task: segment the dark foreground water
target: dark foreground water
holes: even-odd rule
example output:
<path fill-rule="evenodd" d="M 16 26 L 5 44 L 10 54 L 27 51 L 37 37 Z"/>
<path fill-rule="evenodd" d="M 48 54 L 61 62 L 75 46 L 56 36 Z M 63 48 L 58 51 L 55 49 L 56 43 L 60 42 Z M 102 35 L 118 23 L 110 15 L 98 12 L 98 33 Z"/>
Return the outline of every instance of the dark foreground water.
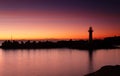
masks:
<path fill-rule="evenodd" d="M 87 51 L 80 50 L 64 49 L 50 49 L 32 50 L 8 50 L 10 51 L 0 49 L 0 76 L 82 76 L 90 72 L 92 72 L 97 70 L 101 67 L 105 65 L 116 65 L 120 64 L 120 49 L 102 50 L 97 50 L 91 53 Z"/>

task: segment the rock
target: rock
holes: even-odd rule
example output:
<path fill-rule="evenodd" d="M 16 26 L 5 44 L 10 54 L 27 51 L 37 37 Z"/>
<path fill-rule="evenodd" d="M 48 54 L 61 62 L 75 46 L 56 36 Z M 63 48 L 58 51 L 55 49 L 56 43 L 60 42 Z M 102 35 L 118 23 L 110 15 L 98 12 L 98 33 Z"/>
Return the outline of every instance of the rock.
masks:
<path fill-rule="evenodd" d="M 85 75 L 86 76 L 120 76 L 120 65 L 113 66 L 107 65 L 109 66 L 105 66 L 103 67 L 99 70 L 95 72 Z"/>

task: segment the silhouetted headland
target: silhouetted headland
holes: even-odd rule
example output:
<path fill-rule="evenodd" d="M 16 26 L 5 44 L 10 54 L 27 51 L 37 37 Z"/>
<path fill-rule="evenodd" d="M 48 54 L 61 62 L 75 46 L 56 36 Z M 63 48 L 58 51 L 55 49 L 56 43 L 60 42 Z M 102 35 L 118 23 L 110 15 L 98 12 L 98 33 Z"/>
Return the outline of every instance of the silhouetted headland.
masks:
<path fill-rule="evenodd" d="M 47 41 L 43 42 L 39 41 L 35 42 L 37 41 L 25 41 L 27 42 L 20 41 L 22 42 L 12 40 L 4 41 L 1 46 L 1 48 L 6 49 L 34 49 L 49 48 L 63 48 L 78 49 L 84 49 L 88 50 L 92 49 L 90 50 L 97 49 L 106 49 L 113 48 L 117 48 L 118 45 L 120 45 L 120 36 L 110 37 L 105 38 L 102 40 L 93 40 L 93 31 L 92 27 L 89 27 L 88 34 L 89 32 L 89 39 L 87 40 L 74 40 L 70 39 L 69 41 L 62 40 L 62 41 L 53 42 L 51 41 Z"/>
<path fill-rule="evenodd" d="M 113 66 L 107 65 L 109 66 L 105 66 L 103 67 L 99 70 L 93 73 L 91 73 L 87 75 L 84 76 L 120 76 L 120 65 Z"/>
<path fill-rule="evenodd" d="M 49 41 L 43 41 L 45 42 L 39 41 L 29 41 L 29 40 L 25 42 L 24 41 L 20 41 L 10 40 L 12 41 L 8 40 L 4 41 L 1 46 L 2 49 L 37 49 L 48 48 L 46 49 L 51 48 L 63 48 L 78 49 L 86 49 L 84 50 L 93 49 L 107 49 L 114 48 L 118 48 L 120 47 L 116 47 L 120 45 L 120 36 L 116 36 L 114 37 L 109 37 L 105 38 L 102 40 L 96 39 L 98 40 L 92 40 L 92 46 L 91 48 L 91 43 L 89 43 L 89 40 L 70 40 L 66 41 L 64 40 L 55 42 Z"/>

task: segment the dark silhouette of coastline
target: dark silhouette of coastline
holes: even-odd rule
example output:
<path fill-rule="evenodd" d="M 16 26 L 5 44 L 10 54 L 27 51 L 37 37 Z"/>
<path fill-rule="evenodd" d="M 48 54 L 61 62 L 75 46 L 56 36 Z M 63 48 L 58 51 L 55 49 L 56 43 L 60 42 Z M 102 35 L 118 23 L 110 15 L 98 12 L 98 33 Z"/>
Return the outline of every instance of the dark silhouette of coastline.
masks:
<path fill-rule="evenodd" d="M 120 65 L 113 66 L 109 65 L 108 66 L 104 66 L 99 70 L 95 72 L 91 73 L 87 75 L 84 76 L 120 76 Z"/>
<path fill-rule="evenodd" d="M 36 49 L 47 48 L 45 49 L 52 48 L 63 48 L 78 49 L 82 49 L 91 50 L 89 51 L 96 49 L 104 49 L 113 48 L 117 48 L 116 46 L 120 45 L 120 36 L 110 37 L 105 38 L 102 40 L 93 40 L 93 28 L 91 27 L 90 26 L 88 31 L 89 35 L 89 39 L 87 40 L 72 40 L 72 39 L 68 41 L 59 41 L 55 42 L 49 41 L 44 42 L 38 41 L 39 42 L 33 41 L 27 41 L 25 42 L 21 41 L 21 42 L 13 40 L 4 41 L 1 46 L 1 48 L 6 49 Z"/>
<path fill-rule="evenodd" d="M 74 40 L 64 41 L 66 40 L 62 41 L 56 41 L 58 42 L 47 41 L 43 42 L 39 41 L 29 41 L 29 40 L 25 42 L 24 41 L 20 41 L 10 40 L 12 41 L 8 40 L 4 41 L 1 46 L 2 49 L 38 49 L 47 48 L 45 49 L 52 48 L 63 48 L 78 49 L 83 49 L 87 50 L 92 49 L 92 50 L 97 49 L 109 49 L 114 48 L 118 48 L 120 47 L 116 47 L 120 45 L 120 36 L 116 36 L 114 37 L 109 37 L 105 38 L 102 40 L 93 40 L 92 43 L 92 47 L 90 44 L 88 40 Z"/>

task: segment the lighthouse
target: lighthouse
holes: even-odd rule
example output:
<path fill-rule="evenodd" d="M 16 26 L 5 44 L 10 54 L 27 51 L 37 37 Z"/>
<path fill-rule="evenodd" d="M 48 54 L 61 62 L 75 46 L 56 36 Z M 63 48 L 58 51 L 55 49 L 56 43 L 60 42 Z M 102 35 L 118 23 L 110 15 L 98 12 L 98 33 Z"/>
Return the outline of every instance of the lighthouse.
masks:
<path fill-rule="evenodd" d="M 89 27 L 89 31 L 88 29 L 89 35 L 89 42 L 90 46 L 91 46 L 93 41 L 93 37 L 92 34 L 93 36 L 93 31 L 92 27 Z"/>

